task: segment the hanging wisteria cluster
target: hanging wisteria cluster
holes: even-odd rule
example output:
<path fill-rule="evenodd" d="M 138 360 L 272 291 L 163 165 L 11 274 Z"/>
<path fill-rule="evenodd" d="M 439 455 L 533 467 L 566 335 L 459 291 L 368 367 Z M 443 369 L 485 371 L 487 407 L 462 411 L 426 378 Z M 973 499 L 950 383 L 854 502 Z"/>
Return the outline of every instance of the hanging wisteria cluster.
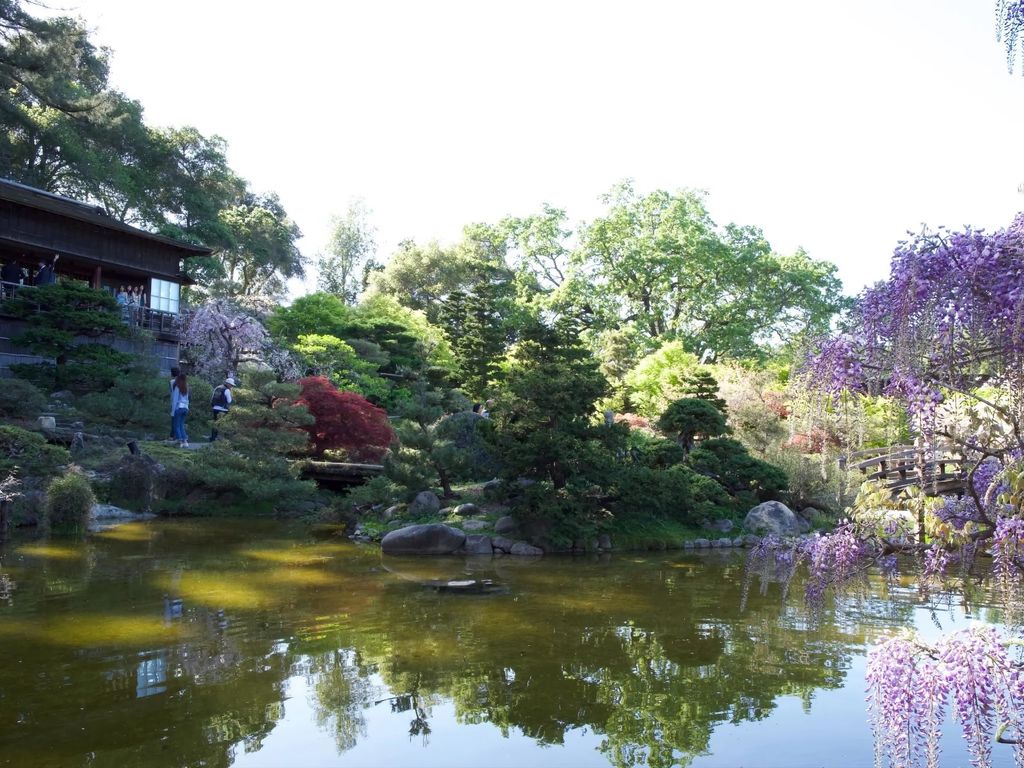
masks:
<path fill-rule="evenodd" d="M 807 566 L 808 574 L 805 590 L 805 599 L 812 608 L 820 608 L 828 591 L 843 591 L 860 576 L 864 576 L 871 565 L 878 564 L 887 557 L 878 543 L 859 537 L 853 522 L 844 522 L 831 532 L 800 539 L 788 539 L 772 535 L 765 537 L 752 548 L 748 556 L 743 591 L 743 604 L 748 599 L 750 585 L 756 576 L 763 594 L 771 582 L 781 583 L 784 598 L 788 593 L 791 581 L 800 566 Z"/>
<path fill-rule="evenodd" d="M 885 394 L 904 405 L 924 462 L 946 450 L 963 457 L 967 471 L 962 495 L 936 499 L 909 490 L 894 500 L 885 488 L 864 487 L 847 520 L 833 532 L 797 542 L 768 538 L 751 552 L 744 595 L 756 575 L 763 587 L 775 580 L 787 585 L 802 564 L 807 570 L 805 599 L 818 607 L 828 593 L 842 593 L 874 567 L 893 578 L 898 554 L 913 555 L 922 590 L 955 575 L 966 576 L 984 560 L 991 563 L 1008 619 L 1024 608 L 1024 215 L 1020 215 L 1007 228 L 991 234 L 976 230 L 924 232 L 900 244 L 893 257 L 890 278 L 862 294 L 842 333 L 819 341 L 801 376 L 808 388 L 837 399 L 843 393 Z M 938 766 L 940 729 L 949 707 L 960 724 L 975 766 L 990 765 L 993 740 L 1000 728 L 1012 735 L 1017 765 L 1024 767 L 1024 734 L 1024 680 L 1018 658 L 1011 658 L 1007 641 L 990 628 L 974 628 L 929 645 L 908 636 L 887 641 L 872 653 L 868 671 L 869 697 L 877 745 L 876 764 Z M 1001 12 L 1014 36 L 1024 25 L 1024 2 L 1004 3 Z"/>
<path fill-rule="evenodd" d="M 889 280 L 863 293 L 844 334 L 820 341 L 805 370 L 805 380 L 816 389 L 832 393 L 849 390 L 890 394 L 904 402 L 923 430 L 929 429 L 944 391 L 967 392 L 988 381 L 1011 387 L 1018 396 L 1021 390 L 1024 361 L 1024 214 L 1008 227 L 993 234 L 974 230 L 925 232 L 899 245 L 893 256 Z M 1015 397 L 1009 415 L 1020 420 L 1020 397 Z"/>
<path fill-rule="evenodd" d="M 997 0 L 996 5 L 997 27 L 997 39 L 1004 43 L 1007 55 L 1007 68 L 1012 73 L 1021 37 L 1020 33 L 1024 28 L 1024 0 Z"/>
<path fill-rule="evenodd" d="M 875 736 L 875 764 L 904 768 L 924 764 L 931 768 L 939 766 L 941 727 L 950 706 L 967 744 L 973 765 L 982 768 L 991 765 L 992 745 L 996 737 L 1014 745 L 1016 765 L 1024 765 L 1024 743 L 1020 739 L 1024 722 L 1024 676 L 1018 655 L 1009 650 L 1015 645 L 991 627 L 974 627 L 948 636 L 933 644 L 928 644 L 913 636 L 903 636 L 890 639 L 876 647 L 869 656 L 866 677 L 870 718 Z"/>

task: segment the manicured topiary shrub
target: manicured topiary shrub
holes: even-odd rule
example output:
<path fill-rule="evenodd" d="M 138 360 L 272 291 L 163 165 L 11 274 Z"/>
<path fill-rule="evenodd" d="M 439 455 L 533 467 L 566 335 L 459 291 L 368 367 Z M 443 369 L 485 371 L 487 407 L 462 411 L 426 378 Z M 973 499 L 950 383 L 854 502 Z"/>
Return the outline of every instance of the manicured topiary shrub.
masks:
<path fill-rule="evenodd" d="M 77 471 L 71 471 L 61 477 L 55 478 L 50 484 L 47 490 L 45 507 L 46 517 L 52 531 L 63 533 L 82 533 L 87 525 L 90 512 L 95 503 L 96 499 L 88 479 Z"/>
<path fill-rule="evenodd" d="M 67 450 L 56 446 L 49 445 L 41 435 L 14 426 L 0 425 L 0 473 L 14 472 L 20 478 L 31 476 L 49 476 L 55 474 L 59 468 L 70 461 L 70 455 Z"/>
<path fill-rule="evenodd" d="M 708 401 L 695 398 L 682 398 L 671 403 L 658 421 L 659 428 L 667 434 L 673 435 L 687 452 L 693 448 L 695 440 L 699 438 L 707 439 L 717 437 L 730 432 L 725 419 L 721 411 Z"/>
<path fill-rule="evenodd" d="M 751 456 L 743 445 L 734 439 L 716 438 L 704 441 L 688 456 L 688 464 L 699 473 L 714 480 L 726 489 L 742 504 L 754 505 L 761 502 L 779 498 L 788 486 L 788 479 L 784 471 L 769 463 Z"/>

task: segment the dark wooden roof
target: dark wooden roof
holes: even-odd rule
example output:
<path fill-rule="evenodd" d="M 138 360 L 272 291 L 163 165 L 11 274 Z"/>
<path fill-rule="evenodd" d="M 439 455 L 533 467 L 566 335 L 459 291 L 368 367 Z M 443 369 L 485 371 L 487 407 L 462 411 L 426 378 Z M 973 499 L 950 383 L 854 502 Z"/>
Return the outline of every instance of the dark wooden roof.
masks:
<path fill-rule="evenodd" d="M 89 204 L 5 179 L 0 178 L 0 199 L 97 226 L 136 238 L 152 241 L 179 250 L 182 258 L 211 254 L 213 250 L 204 246 L 193 245 L 160 235 L 142 230 L 114 219 L 99 206 Z"/>

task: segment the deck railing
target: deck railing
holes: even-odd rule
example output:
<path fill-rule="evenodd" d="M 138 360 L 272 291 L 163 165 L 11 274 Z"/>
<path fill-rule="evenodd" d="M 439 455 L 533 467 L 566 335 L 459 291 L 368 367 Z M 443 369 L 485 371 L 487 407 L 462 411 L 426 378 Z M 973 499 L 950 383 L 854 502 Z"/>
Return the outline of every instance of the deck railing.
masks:
<path fill-rule="evenodd" d="M 155 335 L 177 339 L 181 334 L 182 317 L 177 313 L 169 312 L 136 305 L 123 305 L 119 307 L 122 321 L 127 325 L 144 329 L 151 332 Z M 19 283 L 4 282 L 0 281 L 0 313 L 4 302 L 23 291 L 31 291 L 34 286 L 26 286 Z"/>

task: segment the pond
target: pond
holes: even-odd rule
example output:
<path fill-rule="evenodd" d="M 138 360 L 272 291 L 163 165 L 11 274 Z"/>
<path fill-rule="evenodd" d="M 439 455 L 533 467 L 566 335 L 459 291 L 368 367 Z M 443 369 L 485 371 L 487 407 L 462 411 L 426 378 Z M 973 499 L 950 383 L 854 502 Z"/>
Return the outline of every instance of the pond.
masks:
<path fill-rule="evenodd" d="M 311 539 L 307 530 L 273 522 L 207 521 L 132 523 L 75 541 L 15 541 L 0 552 L 0 766 L 654 766 L 870 766 L 874 757 L 864 703 L 864 661 L 872 642 L 911 624 L 935 634 L 998 618 L 996 608 L 972 606 L 973 614 L 947 594 L 924 599 L 908 584 L 890 587 L 874 579 L 866 599 L 828 604 L 820 618 L 809 615 L 796 595 L 783 604 L 776 584 L 763 597 L 753 589 L 746 610 L 739 608 L 744 556 L 737 552 L 622 553 L 603 557 L 524 559 L 383 559 L 377 547 Z M 437 591 L 429 581 L 456 578 L 493 580 L 497 590 L 489 595 Z M 943 744 L 944 765 L 968 764 L 956 727 L 950 726 Z M 996 765 L 1013 764 L 1009 747 L 995 747 Z"/>

